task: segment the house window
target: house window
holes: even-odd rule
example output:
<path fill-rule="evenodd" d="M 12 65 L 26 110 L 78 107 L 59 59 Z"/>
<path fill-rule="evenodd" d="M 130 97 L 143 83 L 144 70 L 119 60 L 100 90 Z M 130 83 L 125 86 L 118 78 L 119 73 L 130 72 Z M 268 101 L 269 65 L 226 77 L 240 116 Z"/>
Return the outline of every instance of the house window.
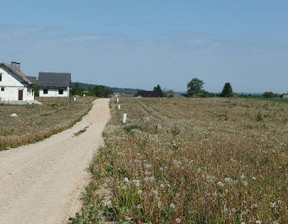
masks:
<path fill-rule="evenodd" d="M 59 89 L 59 95 L 63 95 L 63 90 L 61 89 Z"/>
<path fill-rule="evenodd" d="M 43 94 L 48 94 L 48 89 L 43 89 Z"/>
<path fill-rule="evenodd" d="M 4 91 L 6 89 L 3 87 L 1 87 L 1 91 Z"/>
<path fill-rule="evenodd" d="M 2 81 L 2 73 L 0 73 L 0 81 Z"/>

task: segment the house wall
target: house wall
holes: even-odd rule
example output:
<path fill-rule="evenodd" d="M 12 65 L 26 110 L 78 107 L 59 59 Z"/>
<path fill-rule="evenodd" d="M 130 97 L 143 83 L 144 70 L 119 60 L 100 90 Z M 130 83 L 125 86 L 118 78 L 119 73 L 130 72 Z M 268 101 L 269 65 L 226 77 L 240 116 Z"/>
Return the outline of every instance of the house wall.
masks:
<path fill-rule="evenodd" d="M 0 97 L 1 101 L 11 101 L 18 100 L 18 92 L 19 90 L 23 90 L 23 101 L 27 101 L 34 100 L 34 91 L 32 87 L 28 86 L 26 82 L 25 82 L 12 72 L 5 67 L 1 66 L 0 69 L 0 74 L 2 74 L 2 79 L 0 82 Z M 2 91 L 2 88 L 4 88 L 4 91 Z"/>
<path fill-rule="evenodd" d="M 59 89 L 53 89 L 49 88 L 51 89 L 48 88 L 48 93 L 46 94 L 43 93 L 44 88 L 41 88 L 39 91 L 39 96 L 42 97 L 69 97 L 69 88 L 63 89 L 63 94 L 60 95 L 59 93 Z"/>

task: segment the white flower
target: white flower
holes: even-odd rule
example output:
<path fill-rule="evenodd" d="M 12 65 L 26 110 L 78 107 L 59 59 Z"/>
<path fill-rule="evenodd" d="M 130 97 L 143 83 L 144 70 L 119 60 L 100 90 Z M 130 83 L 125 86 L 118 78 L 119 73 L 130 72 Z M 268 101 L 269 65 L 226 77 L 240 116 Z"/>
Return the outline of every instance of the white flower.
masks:
<path fill-rule="evenodd" d="M 253 175 L 252 180 L 256 180 L 256 176 L 255 178 Z"/>
<path fill-rule="evenodd" d="M 217 184 L 218 186 L 223 187 L 224 187 L 224 185 L 220 180 Z"/>
<path fill-rule="evenodd" d="M 245 179 L 245 175 L 243 173 L 241 176 L 242 179 Z"/>
<path fill-rule="evenodd" d="M 151 173 L 152 172 L 146 171 L 145 174 L 147 176 L 149 176 Z"/>
<path fill-rule="evenodd" d="M 177 218 L 176 221 L 177 223 L 181 223 L 181 219 L 179 218 Z"/>
<path fill-rule="evenodd" d="M 137 192 L 139 195 L 142 194 L 143 191 L 142 190 L 138 190 L 138 192 Z"/>
<path fill-rule="evenodd" d="M 129 183 L 129 180 L 126 176 L 124 179 L 124 183 L 125 182 Z"/>
<path fill-rule="evenodd" d="M 232 182 L 232 179 L 230 178 L 225 178 L 225 182 L 229 182 L 227 183 Z"/>
<path fill-rule="evenodd" d="M 145 164 L 144 166 L 149 169 L 149 168 L 153 167 L 149 164 Z"/>
<path fill-rule="evenodd" d="M 258 220 L 257 219 L 256 224 L 261 224 L 261 222 L 262 221 Z"/>
<path fill-rule="evenodd" d="M 170 208 L 174 209 L 176 207 L 172 202 L 170 205 Z"/>
<path fill-rule="evenodd" d="M 244 181 L 243 184 L 246 188 L 248 186 L 248 182 L 246 181 Z"/>
<path fill-rule="evenodd" d="M 155 177 L 151 176 L 150 178 L 150 182 L 151 180 L 153 182 L 155 179 Z"/>
<path fill-rule="evenodd" d="M 161 184 L 160 187 L 163 188 L 165 187 L 164 184 Z"/>
<path fill-rule="evenodd" d="M 138 209 L 141 209 L 142 207 L 139 203 L 137 206 Z"/>
<path fill-rule="evenodd" d="M 158 191 L 156 190 L 151 191 L 156 195 L 158 195 Z"/>
<path fill-rule="evenodd" d="M 275 202 L 271 202 L 270 205 L 271 208 L 274 208 L 276 203 Z"/>

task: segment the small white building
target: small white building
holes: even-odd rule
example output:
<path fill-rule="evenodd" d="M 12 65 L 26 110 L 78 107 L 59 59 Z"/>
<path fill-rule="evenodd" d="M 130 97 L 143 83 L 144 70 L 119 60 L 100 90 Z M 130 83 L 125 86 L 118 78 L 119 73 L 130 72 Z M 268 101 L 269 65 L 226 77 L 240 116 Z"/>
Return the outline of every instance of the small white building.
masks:
<path fill-rule="evenodd" d="M 11 62 L 11 64 L 10 64 L 3 62 L 1 63 L 0 64 L 0 102 L 24 101 L 33 101 L 34 99 L 34 92 L 32 79 L 35 79 L 35 77 L 28 77 L 25 73 L 20 70 L 20 62 Z"/>
<path fill-rule="evenodd" d="M 38 78 L 38 86 L 40 87 L 39 94 L 40 97 L 69 97 L 69 93 L 71 88 L 71 73 L 62 73 L 44 72 L 40 72 Z"/>

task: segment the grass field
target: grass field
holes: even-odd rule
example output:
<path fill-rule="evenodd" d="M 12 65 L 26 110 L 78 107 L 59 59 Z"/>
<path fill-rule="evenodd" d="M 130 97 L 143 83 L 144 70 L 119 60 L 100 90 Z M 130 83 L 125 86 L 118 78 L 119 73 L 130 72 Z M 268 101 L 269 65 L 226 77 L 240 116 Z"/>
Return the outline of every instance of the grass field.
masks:
<path fill-rule="evenodd" d="M 90 109 L 93 98 L 80 98 L 75 102 L 71 103 L 61 102 L 55 102 L 51 101 L 43 102 L 43 105 L 0 105 L 0 125 L 1 129 L 0 134 L 0 151 L 3 150 L 38 141 L 43 139 L 70 127 L 76 122 L 80 120 Z M 17 117 L 10 117 L 12 113 L 17 113 Z"/>
<path fill-rule="evenodd" d="M 77 214 L 77 221 L 81 220 L 86 223 L 92 222 L 97 223 L 101 211 L 112 220 L 123 223 L 287 223 L 288 215 L 288 105 L 271 102 L 243 99 L 132 99 L 121 99 L 121 110 L 118 112 L 116 102 L 111 101 L 112 119 L 104 133 L 106 145 L 93 160 L 89 168 L 93 178 L 83 195 L 83 210 Z M 112 194 L 111 205 L 103 206 L 97 187 L 106 182 Z M 127 124 L 121 124 L 122 113 L 127 113 Z"/>

